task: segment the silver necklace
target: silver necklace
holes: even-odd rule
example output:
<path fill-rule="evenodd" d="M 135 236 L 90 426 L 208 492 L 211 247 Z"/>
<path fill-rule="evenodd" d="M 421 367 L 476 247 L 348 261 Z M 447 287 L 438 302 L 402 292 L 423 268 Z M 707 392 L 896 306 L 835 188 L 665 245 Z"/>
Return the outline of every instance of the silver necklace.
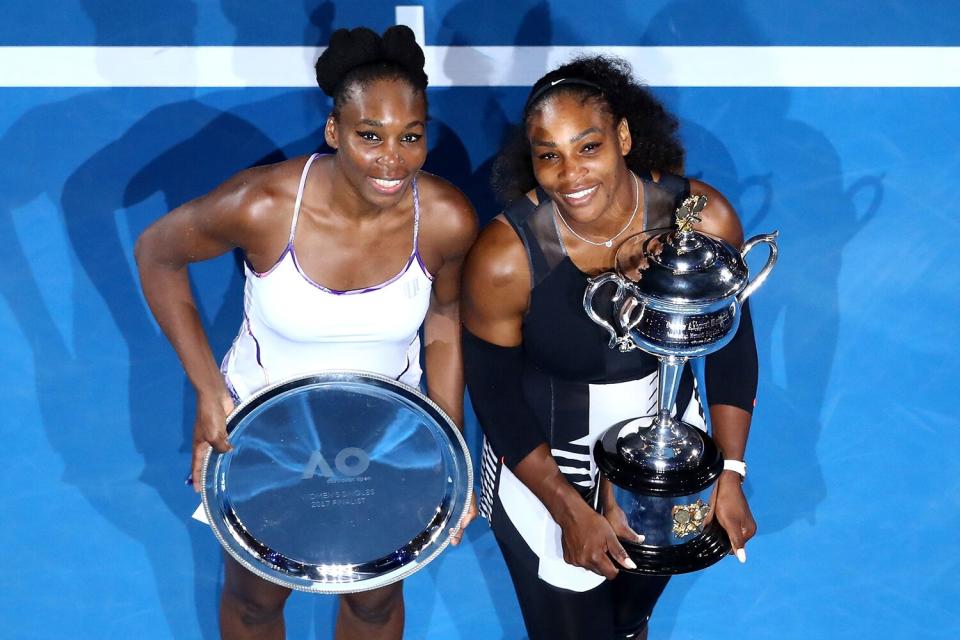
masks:
<path fill-rule="evenodd" d="M 578 233 L 570 226 L 561 213 L 555 201 L 553 203 L 554 210 L 561 221 L 568 231 L 581 241 L 594 246 L 604 246 L 608 248 L 612 247 L 614 241 L 624 233 L 632 224 L 637 214 L 639 206 L 639 184 L 636 175 L 631 172 L 634 181 L 635 189 L 635 202 L 633 211 L 629 219 L 626 223 L 615 235 L 604 241 L 593 241 L 582 236 Z"/>

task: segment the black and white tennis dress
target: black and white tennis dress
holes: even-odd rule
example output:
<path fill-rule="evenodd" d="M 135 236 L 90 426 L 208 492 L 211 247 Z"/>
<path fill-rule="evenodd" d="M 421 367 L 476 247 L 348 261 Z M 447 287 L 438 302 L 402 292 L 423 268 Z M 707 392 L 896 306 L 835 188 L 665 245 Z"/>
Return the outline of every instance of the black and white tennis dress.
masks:
<path fill-rule="evenodd" d="M 524 369 L 522 384 L 524 397 L 534 414 L 561 472 L 587 498 L 597 482 L 597 468 L 590 452 L 602 432 L 619 421 L 649 419 L 656 411 L 658 374 L 656 358 L 639 350 L 623 353 L 608 346 L 609 334 L 587 317 L 582 304 L 589 276 L 578 269 L 567 255 L 549 197 L 538 189 L 539 207 L 523 197 L 503 214 L 523 242 L 530 262 L 531 284 L 529 307 L 521 328 Z M 583 592 L 602 584 L 604 577 L 563 561 L 561 531 L 538 498 L 503 464 L 502 458 L 485 439 L 482 460 L 481 514 L 488 518 L 501 545 L 524 564 L 535 566 L 539 579 L 557 588 Z M 658 183 L 642 177 L 644 229 L 668 227 L 679 202 L 689 193 L 689 181 L 665 174 Z M 677 411 L 687 423 L 706 428 L 694 378 L 687 370 L 684 374 L 678 394 Z M 612 287 L 597 293 L 598 309 L 609 303 Z"/>

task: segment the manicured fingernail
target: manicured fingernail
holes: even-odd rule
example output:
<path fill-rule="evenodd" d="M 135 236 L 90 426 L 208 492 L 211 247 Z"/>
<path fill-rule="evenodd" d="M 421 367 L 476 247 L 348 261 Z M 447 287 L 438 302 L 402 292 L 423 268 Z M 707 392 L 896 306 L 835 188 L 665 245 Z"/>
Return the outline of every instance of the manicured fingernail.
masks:
<path fill-rule="evenodd" d="M 641 534 L 638 534 L 636 537 L 636 542 L 639 543 L 643 543 L 645 540 L 645 536 Z"/>
<path fill-rule="evenodd" d="M 622 565 L 629 569 L 633 570 L 637 569 L 637 565 L 635 563 L 631 558 L 627 557 Z"/>
<path fill-rule="evenodd" d="M 739 562 L 742 564 L 746 562 L 746 556 L 745 549 L 741 548 L 735 550 L 735 554 Z"/>

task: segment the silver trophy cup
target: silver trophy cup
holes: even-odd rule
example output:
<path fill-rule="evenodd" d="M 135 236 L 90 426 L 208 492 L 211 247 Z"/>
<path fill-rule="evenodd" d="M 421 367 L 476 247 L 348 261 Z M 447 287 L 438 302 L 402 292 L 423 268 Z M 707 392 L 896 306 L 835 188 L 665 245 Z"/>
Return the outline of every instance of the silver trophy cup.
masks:
<path fill-rule="evenodd" d="M 592 278 L 584 296 L 584 307 L 590 318 L 610 333 L 610 347 L 626 352 L 637 348 L 659 357 L 658 414 L 612 426 L 600 436 L 593 453 L 601 474 L 599 508 L 620 508 L 631 528 L 645 537 L 643 544 L 620 539 L 641 574 L 666 575 L 690 572 L 710 566 L 729 552 L 730 544 L 725 532 L 713 517 L 711 496 L 723 466 L 723 454 L 708 434 L 673 417 L 682 368 L 689 359 L 705 356 L 725 346 L 734 336 L 739 325 L 742 304 L 766 280 L 777 259 L 776 233 L 751 237 L 739 252 L 721 239 L 692 229 L 707 201 L 704 196 L 690 196 L 677 211 L 677 229 L 653 229 L 626 239 L 616 252 L 614 271 Z M 770 258 L 752 281 L 743 257 L 761 242 L 769 246 Z M 606 314 L 595 309 L 595 294 L 608 284 L 616 287 Z"/>

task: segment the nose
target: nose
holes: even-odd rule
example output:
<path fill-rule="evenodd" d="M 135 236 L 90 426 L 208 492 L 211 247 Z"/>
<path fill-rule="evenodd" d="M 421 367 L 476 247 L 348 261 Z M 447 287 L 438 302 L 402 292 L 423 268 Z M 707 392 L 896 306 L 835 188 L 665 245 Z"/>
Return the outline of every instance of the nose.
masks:
<path fill-rule="evenodd" d="M 382 166 L 388 167 L 397 165 L 402 163 L 399 146 L 394 144 L 383 145 L 381 150 L 382 152 L 377 159 L 377 163 Z"/>
<path fill-rule="evenodd" d="M 574 183 L 586 173 L 586 167 L 575 159 L 564 159 L 560 164 L 558 168 L 558 178 L 561 183 Z"/>

